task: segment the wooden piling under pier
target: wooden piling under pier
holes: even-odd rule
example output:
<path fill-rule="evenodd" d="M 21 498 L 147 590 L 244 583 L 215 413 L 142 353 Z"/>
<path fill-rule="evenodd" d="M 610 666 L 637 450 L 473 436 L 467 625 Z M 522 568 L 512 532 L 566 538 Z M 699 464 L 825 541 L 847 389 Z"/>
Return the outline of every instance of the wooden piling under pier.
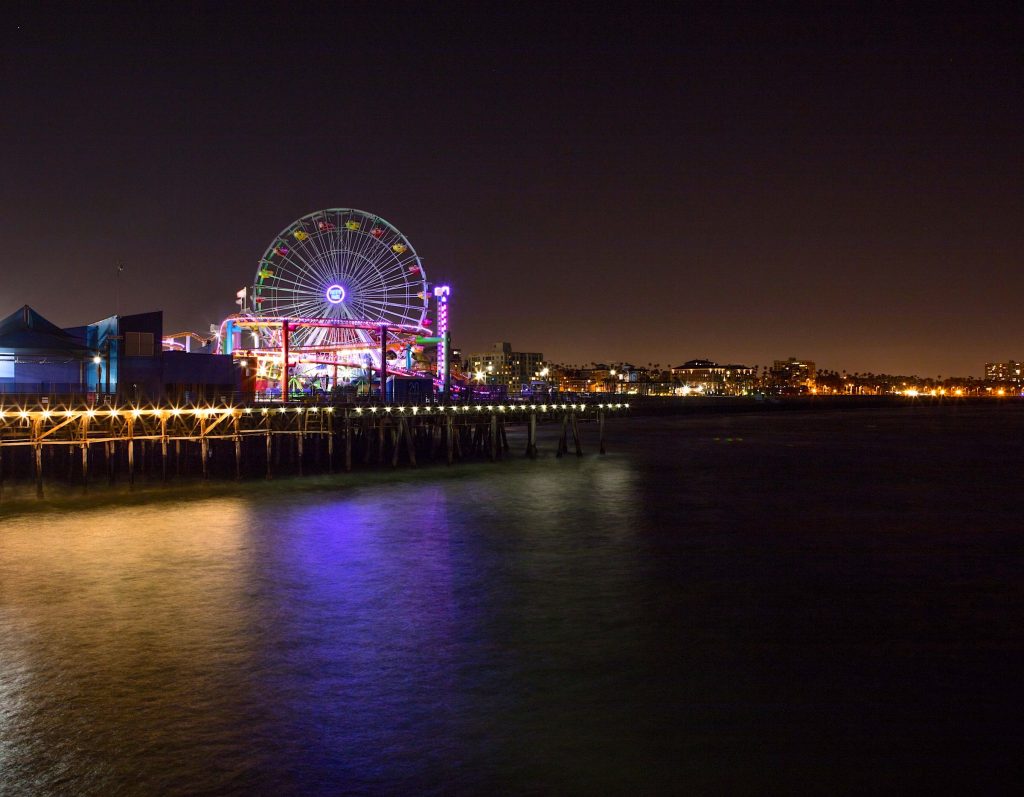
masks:
<path fill-rule="evenodd" d="M 370 466 L 412 466 L 431 461 L 454 462 L 474 458 L 483 462 L 502 460 L 509 450 L 507 427 L 522 425 L 526 436 L 525 456 L 538 457 L 537 428 L 540 423 L 553 424 L 558 432 L 556 456 L 568 453 L 570 433 L 577 456 L 584 454 L 580 424 L 595 421 L 598 452 L 605 452 L 605 423 L 609 413 L 628 411 L 628 404 L 512 404 L 486 405 L 297 405 L 293 404 L 187 407 L 79 407 L 61 408 L 0 405 L 0 501 L 17 494 L 16 485 L 33 486 L 36 497 L 44 498 L 46 484 L 71 485 L 84 492 L 105 476 L 111 486 L 121 477 L 131 490 L 138 484 L 169 484 L 181 479 L 239 479 L 334 472 L 335 443 L 343 446 L 344 470 L 351 473 L 354 460 Z M 92 467 L 91 453 L 99 445 L 106 468 Z M 54 447 L 64 447 L 67 457 L 53 459 Z M 172 442 L 174 461 L 171 469 L 168 461 Z"/>

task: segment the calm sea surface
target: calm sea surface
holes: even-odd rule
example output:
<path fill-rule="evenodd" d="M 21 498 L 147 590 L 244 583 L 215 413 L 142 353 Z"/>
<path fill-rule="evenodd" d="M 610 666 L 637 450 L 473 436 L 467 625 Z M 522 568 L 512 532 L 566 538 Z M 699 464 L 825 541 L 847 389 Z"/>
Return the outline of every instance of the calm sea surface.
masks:
<path fill-rule="evenodd" d="M 0 794 L 534 794 L 1012 792 L 1021 777 L 1024 620 L 1024 538 L 1020 491 L 1024 470 L 1024 407 L 946 408 L 615 420 L 609 455 L 510 461 L 336 478 L 338 489 L 307 491 L 293 481 L 235 497 L 203 497 L 201 490 L 156 503 L 0 516 Z"/>

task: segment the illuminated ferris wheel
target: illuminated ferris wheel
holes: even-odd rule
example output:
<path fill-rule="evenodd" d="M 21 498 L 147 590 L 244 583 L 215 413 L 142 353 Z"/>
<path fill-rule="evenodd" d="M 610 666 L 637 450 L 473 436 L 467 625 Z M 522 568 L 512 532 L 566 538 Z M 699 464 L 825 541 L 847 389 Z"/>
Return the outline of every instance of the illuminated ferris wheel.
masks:
<path fill-rule="evenodd" d="M 427 325 L 428 293 L 423 265 L 408 239 L 395 227 L 379 217 L 360 210 L 336 208 L 313 212 L 286 226 L 272 242 L 260 260 L 253 288 L 254 309 L 257 316 L 350 321 L 371 324 L 382 323 L 422 328 Z M 291 341 L 295 347 L 345 346 L 371 340 L 366 330 L 337 327 L 305 327 L 294 331 Z"/>

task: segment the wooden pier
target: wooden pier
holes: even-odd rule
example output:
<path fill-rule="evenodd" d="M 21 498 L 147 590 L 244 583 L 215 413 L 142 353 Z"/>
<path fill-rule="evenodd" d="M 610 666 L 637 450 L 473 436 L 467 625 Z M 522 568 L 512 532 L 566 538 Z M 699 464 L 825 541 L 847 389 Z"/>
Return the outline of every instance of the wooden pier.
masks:
<path fill-rule="evenodd" d="M 181 477 L 244 479 L 353 470 L 354 466 L 415 466 L 422 461 L 499 460 L 509 455 L 508 427 L 521 424 L 526 430 L 525 456 L 537 457 L 537 424 L 556 424 L 559 431 L 556 454 L 583 453 L 580 423 L 596 424 L 598 452 L 605 453 L 605 424 L 607 415 L 628 410 L 628 403 L 550 404 L 304 406 L 268 405 L 181 407 L 0 407 L 0 500 L 4 500 L 4 480 L 34 484 L 36 497 L 44 498 L 46 484 L 78 485 L 83 491 L 98 483 L 168 482 Z"/>

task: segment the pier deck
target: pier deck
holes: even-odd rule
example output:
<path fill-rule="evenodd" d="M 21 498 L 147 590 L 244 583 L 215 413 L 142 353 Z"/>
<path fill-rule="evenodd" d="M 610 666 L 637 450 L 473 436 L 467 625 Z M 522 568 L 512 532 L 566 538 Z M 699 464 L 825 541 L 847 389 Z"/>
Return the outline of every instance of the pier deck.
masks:
<path fill-rule="evenodd" d="M 596 422 L 599 452 L 605 453 L 605 416 L 629 409 L 626 403 L 502 404 L 465 405 L 265 405 L 181 407 L 94 407 L 0 406 L 0 501 L 5 479 L 34 482 L 36 496 L 43 499 L 45 483 L 79 484 L 85 490 L 99 479 L 112 483 L 123 478 L 132 487 L 138 478 L 165 481 L 180 475 L 238 479 L 313 472 L 351 471 L 355 465 L 416 465 L 420 460 L 452 462 L 472 458 L 494 461 L 509 454 L 507 426 L 519 424 L 526 428 L 525 456 L 537 457 L 537 424 L 560 424 L 556 456 L 568 453 L 583 454 L 579 423 Z"/>

